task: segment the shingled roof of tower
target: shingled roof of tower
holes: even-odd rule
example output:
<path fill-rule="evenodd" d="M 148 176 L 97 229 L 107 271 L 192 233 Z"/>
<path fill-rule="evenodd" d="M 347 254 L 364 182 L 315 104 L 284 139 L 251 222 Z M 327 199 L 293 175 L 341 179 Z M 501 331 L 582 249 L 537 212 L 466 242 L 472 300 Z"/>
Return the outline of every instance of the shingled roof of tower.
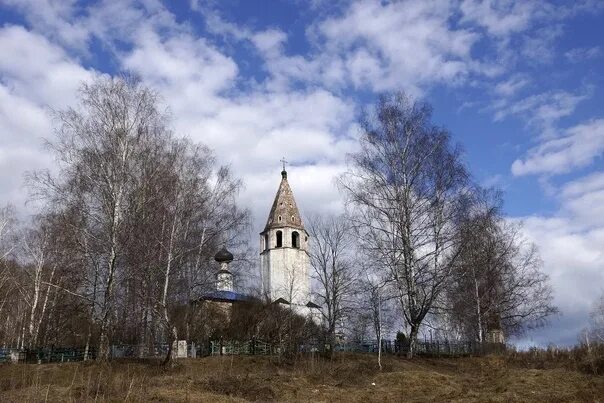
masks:
<path fill-rule="evenodd" d="M 290 227 L 296 228 L 304 230 L 304 226 L 291 189 L 287 179 L 287 173 L 284 169 L 281 173 L 282 179 L 280 184 L 271 209 L 268 218 L 265 228 L 263 232 L 273 228 Z"/>

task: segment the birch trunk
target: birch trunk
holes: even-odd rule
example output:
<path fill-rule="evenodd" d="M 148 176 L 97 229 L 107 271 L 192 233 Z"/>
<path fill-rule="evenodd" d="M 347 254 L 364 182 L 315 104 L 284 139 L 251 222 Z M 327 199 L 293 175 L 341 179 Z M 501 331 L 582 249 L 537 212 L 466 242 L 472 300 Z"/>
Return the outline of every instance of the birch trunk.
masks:
<path fill-rule="evenodd" d="M 45 315 L 49 297 L 51 288 L 51 286 L 47 285 L 44 301 L 42 305 L 40 314 L 36 325 L 34 329 L 32 340 L 35 346 L 36 344 L 37 346 L 39 330 L 43 321 Z M 53 266 L 49 279 L 48 283 L 52 283 L 56 269 L 56 266 Z"/>
<path fill-rule="evenodd" d="M 481 344 L 483 340 L 483 331 L 482 316 L 479 290 L 478 279 L 477 279 L 474 267 L 472 267 L 472 271 L 474 283 L 475 298 L 477 318 L 478 336 L 478 340 Z"/>
<path fill-rule="evenodd" d="M 110 246 L 108 264 L 107 280 L 104 295 L 104 299 L 99 340 L 99 353 L 97 358 L 103 361 L 108 360 L 109 346 L 108 333 L 109 317 L 113 303 L 114 281 L 116 266 L 118 243 L 117 237 L 122 218 L 122 201 L 124 184 L 120 183 L 116 192 L 115 189 L 115 183 L 111 185 L 113 206 L 111 218 L 110 237 Z M 121 174 L 125 175 L 125 170 L 127 155 L 127 147 L 123 146 L 121 165 Z"/>
<path fill-rule="evenodd" d="M 382 369 L 381 359 L 382 341 L 382 317 L 381 300 L 381 296 L 378 288 L 377 294 L 378 302 L 377 300 L 378 306 L 378 359 L 378 365 L 381 372 Z"/>
<path fill-rule="evenodd" d="M 174 240 L 177 228 L 177 215 L 174 217 L 170 234 L 166 266 L 164 274 L 164 282 L 161 303 L 163 309 L 163 313 L 165 325 L 170 335 L 167 355 L 164 361 L 164 365 L 172 363 L 174 354 L 173 347 L 174 342 L 178 340 L 177 330 L 176 327 L 171 325 L 167 304 L 167 300 L 169 287 L 169 281 L 172 268 L 172 263 L 174 255 Z"/>

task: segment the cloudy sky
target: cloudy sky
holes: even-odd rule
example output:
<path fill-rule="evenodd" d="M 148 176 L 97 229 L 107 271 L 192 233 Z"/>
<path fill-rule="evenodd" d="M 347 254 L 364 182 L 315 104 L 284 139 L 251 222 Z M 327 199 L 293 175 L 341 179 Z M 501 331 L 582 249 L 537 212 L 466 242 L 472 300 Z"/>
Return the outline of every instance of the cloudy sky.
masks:
<path fill-rule="evenodd" d="M 52 138 L 52 122 L 47 111 L 74 104 L 79 83 L 97 76 L 133 72 L 158 91 L 172 112 L 175 131 L 211 146 L 224 164 L 230 164 L 247 186 L 240 199 L 254 212 L 254 234 L 260 231 L 278 185 L 281 156 L 289 160 L 289 179 L 303 214 L 340 211 L 341 203 L 332 178 L 344 169 L 346 153 L 354 150 L 358 133 L 355 118 L 380 92 L 402 89 L 434 105 L 434 123 L 448 127 L 465 150 L 467 163 L 477 183 L 505 189 L 506 212 L 512 220 L 524 221 L 524 233 L 540 247 L 546 273 L 550 274 L 561 316 L 552 320 L 551 327 L 527 335 L 527 343 L 574 344 L 593 301 L 604 289 L 604 2 L 595 0 L 561 2 L 490 0 L 381 1 L 289 0 L 139 0 L 113 0 L 82 2 L 74 0 L 0 0 L 0 203 L 13 202 L 23 215 L 29 214 L 22 180 L 25 171 L 53 166 L 52 157 L 44 153 L 43 138 Z"/>

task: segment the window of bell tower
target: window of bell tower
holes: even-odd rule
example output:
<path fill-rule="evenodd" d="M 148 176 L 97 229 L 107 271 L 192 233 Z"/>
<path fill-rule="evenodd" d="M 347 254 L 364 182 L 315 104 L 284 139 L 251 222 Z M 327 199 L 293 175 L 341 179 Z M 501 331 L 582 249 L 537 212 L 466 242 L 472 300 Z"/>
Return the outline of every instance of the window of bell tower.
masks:
<path fill-rule="evenodd" d="M 282 247 L 282 231 L 277 231 L 276 234 L 276 247 L 278 248 Z"/>
<path fill-rule="evenodd" d="M 300 246 L 300 237 L 298 232 L 297 231 L 293 231 L 295 232 L 292 232 L 292 247 L 295 248 L 299 248 Z"/>

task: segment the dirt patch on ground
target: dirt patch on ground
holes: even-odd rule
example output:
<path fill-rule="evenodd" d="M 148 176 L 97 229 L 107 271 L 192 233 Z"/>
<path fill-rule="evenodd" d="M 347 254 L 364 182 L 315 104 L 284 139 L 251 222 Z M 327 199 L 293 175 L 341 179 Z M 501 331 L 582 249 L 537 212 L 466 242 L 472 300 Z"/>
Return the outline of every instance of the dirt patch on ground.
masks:
<path fill-rule="evenodd" d="M 443 359 L 419 359 L 410 360 L 389 356 L 384 357 L 382 371 L 377 368 L 375 357 L 370 355 L 341 355 L 332 360 L 310 357 L 287 361 L 272 357 L 214 357 L 180 361 L 175 368 L 165 369 L 156 362 L 137 362 L 119 361 L 108 364 L 76 363 L 37 365 L 0 365 L 0 401 L 156 401 L 245 402 L 249 401 L 270 402 L 335 402 L 421 402 L 430 401 L 487 402 L 600 401 L 604 395 L 604 377 L 587 374 L 565 368 L 538 369 L 517 365 L 503 357 Z"/>

